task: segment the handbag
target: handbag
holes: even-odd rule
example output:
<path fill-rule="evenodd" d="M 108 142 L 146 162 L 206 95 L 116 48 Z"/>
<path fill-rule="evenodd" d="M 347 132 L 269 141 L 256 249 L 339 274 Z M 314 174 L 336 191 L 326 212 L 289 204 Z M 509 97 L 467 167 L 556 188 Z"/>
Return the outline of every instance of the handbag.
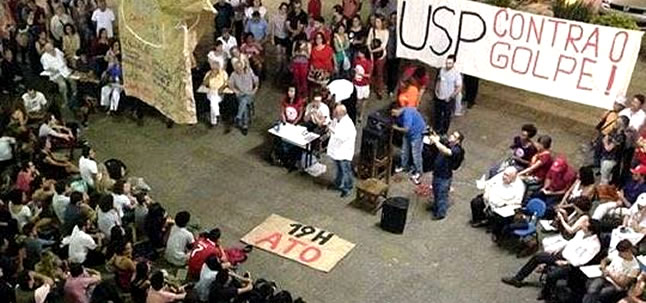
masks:
<path fill-rule="evenodd" d="M 347 55 L 344 50 L 343 55 L 343 60 L 342 67 L 344 71 L 348 71 L 351 67 L 351 64 L 349 59 Z"/>

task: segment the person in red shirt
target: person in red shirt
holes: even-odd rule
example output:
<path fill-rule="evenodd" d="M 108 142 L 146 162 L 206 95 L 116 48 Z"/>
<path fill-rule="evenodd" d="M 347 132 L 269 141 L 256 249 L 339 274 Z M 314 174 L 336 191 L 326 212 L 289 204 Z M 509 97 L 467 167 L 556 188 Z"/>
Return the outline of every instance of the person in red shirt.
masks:
<path fill-rule="evenodd" d="M 325 43 L 331 44 L 332 34 L 331 30 L 325 26 L 325 19 L 321 16 L 317 17 L 312 17 L 311 25 L 306 31 L 308 34 L 311 43 L 315 43 L 316 35 L 320 33 L 323 34 L 324 38 L 326 42 Z"/>
<path fill-rule="evenodd" d="M 354 17 L 354 16 L 358 14 L 361 8 L 362 0 L 342 0 L 343 14 L 346 18 L 350 19 Z"/>
<path fill-rule="evenodd" d="M 560 201 L 565 193 L 577 178 L 577 173 L 567 162 L 565 158 L 560 157 L 553 161 L 546 175 L 543 188 L 534 195 L 535 198 L 539 198 L 545 202 L 548 208 L 553 206 Z"/>
<path fill-rule="evenodd" d="M 537 152 L 531 159 L 529 167 L 519 172 L 518 176 L 521 176 L 527 183 L 543 183 L 552 164 L 551 146 L 552 138 L 546 135 L 541 135 L 535 144 Z"/>
<path fill-rule="evenodd" d="M 370 93 L 370 87 L 372 70 L 373 68 L 372 61 L 366 58 L 367 49 L 364 47 L 360 47 L 356 52 L 356 57 L 354 63 L 354 73 L 353 82 L 357 91 L 357 98 L 360 103 L 359 108 L 359 116 L 358 121 L 361 121 L 364 110 L 367 103 L 366 101 L 369 97 Z"/>
<path fill-rule="evenodd" d="M 308 74 L 308 80 L 319 87 L 327 84 L 337 65 L 335 61 L 336 61 L 332 47 L 328 44 L 323 33 L 320 32 L 315 34 L 314 44 L 311 50 L 310 59 L 310 66 Z"/>
<path fill-rule="evenodd" d="M 296 87 L 292 85 L 288 89 L 287 94 L 281 103 L 281 121 L 287 123 L 294 124 L 298 124 L 301 120 L 303 116 L 304 109 L 305 103 L 303 98 L 298 97 L 296 91 Z"/>
<path fill-rule="evenodd" d="M 190 253 L 188 263 L 188 277 L 200 278 L 199 277 L 202 266 L 208 257 L 212 255 L 216 256 L 224 268 L 230 267 L 227 256 L 222 250 L 218 244 L 221 233 L 219 229 L 215 228 L 210 231 L 205 235 L 198 238 Z"/>
<path fill-rule="evenodd" d="M 320 17 L 321 15 L 321 1 L 319 0 L 310 0 L 308 4 L 308 15 L 314 18 Z"/>

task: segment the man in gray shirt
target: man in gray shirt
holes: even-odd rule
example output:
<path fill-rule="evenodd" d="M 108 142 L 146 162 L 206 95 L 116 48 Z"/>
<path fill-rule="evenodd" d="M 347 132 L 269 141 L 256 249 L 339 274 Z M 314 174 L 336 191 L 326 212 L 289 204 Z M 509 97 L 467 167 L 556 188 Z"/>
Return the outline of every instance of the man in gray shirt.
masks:
<path fill-rule="evenodd" d="M 448 132 L 451 120 L 452 110 L 454 107 L 455 98 L 462 91 L 462 75 L 454 68 L 455 60 L 455 56 L 450 54 L 447 58 L 445 67 L 440 69 L 436 82 L 434 105 L 434 130 L 439 134 L 445 134 Z"/>
<path fill-rule="evenodd" d="M 250 117 L 250 107 L 253 106 L 254 98 L 259 86 L 259 79 L 248 66 L 246 68 L 242 62 L 236 62 L 234 65 L 234 70 L 229 79 L 229 87 L 235 94 L 238 101 L 238 107 L 237 114 L 235 118 L 235 124 L 241 131 L 243 135 L 247 135 Z"/>

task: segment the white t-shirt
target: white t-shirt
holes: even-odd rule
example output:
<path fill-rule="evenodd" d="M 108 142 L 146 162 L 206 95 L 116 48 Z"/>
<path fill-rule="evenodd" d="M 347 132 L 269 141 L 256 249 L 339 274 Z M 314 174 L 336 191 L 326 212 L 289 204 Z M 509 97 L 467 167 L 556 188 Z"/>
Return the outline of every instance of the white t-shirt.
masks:
<path fill-rule="evenodd" d="M 70 202 L 70 198 L 64 195 L 60 195 L 57 193 L 55 193 L 52 199 L 52 207 L 57 217 L 62 224 L 64 221 L 64 214 L 66 209 Z"/>
<path fill-rule="evenodd" d="M 176 226 L 172 226 L 166 246 L 165 251 L 165 259 L 170 263 L 176 265 L 181 266 L 185 265 L 188 259 L 188 254 L 187 245 L 194 242 L 194 237 L 192 233 L 185 228 L 183 228 Z"/>
<path fill-rule="evenodd" d="M 4 137 L 0 137 L 0 161 L 5 161 L 13 159 L 13 151 L 12 144 L 15 144 L 16 142 L 15 138 L 7 136 L 2 136 Z"/>
<path fill-rule="evenodd" d="M 119 216 L 122 217 L 124 216 L 124 208 L 130 208 L 131 202 L 127 195 L 121 194 L 112 194 L 113 198 L 114 206 L 116 209 Z"/>
<path fill-rule="evenodd" d="M 32 97 L 27 93 L 23 94 L 22 97 L 23 102 L 27 113 L 38 112 L 42 110 L 43 108 L 47 103 L 47 101 L 44 95 L 40 92 L 36 92 L 34 97 Z"/>
<path fill-rule="evenodd" d="M 355 146 L 356 134 L 356 129 L 354 123 L 347 114 L 339 120 L 334 119 L 330 126 L 332 133 L 330 137 L 327 149 L 328 155 L 334 160 L 346 160 L 350 161 L 353 159 Z"/>
<path fill-rule="evenodd" d="M 105 11 L 101 11 L 98 7 L 93 13 L 91 19 L 94 22 L 96 22 L 96 34 L 98 34 L 101 28 L 105 28 L 107 32 L 108 37 L 111 38 L 113 37 L 113 23 L 115 20 L 115 16 L 113 12 L 110 8 L 106 8 Z"/>
<path fill-rule="evenodd" d="M 69 261 L 75 263 L 84 263 L 87 256 L 88 250 L 93 250 L 97 248 L 97 245 L 93 238 L 82 230 L 76 225 L 73 230 L 71 235 L 63 240 L 63 244 L 69 244 L 68 249 Z"/>
<path fill-rule="evenodd" d="M 210 287 L 213 281 L 215 281 L 218 271 L 212 270 L 209 267 L 205 262 L 201 267 L 200 277 L 199 281 L 195 285 L 195 290 L 197 294 L 199 300 L 203 302 L 207 302 L 209 293 Z"/>
<path fill-rule="evenodd" d="M 625 116 L 630 119 L 629 123 L 629 127 L 639 131 L 644 124 L 646 120 L 646 112 L 643 111 L 645 110 L 640 109 L 636 112 L 634 112 L 629 108 L 624 108 L 619 114 L 619 116 Z"/>
<path fill-rule="evenodd" d="M 253 7 L 247 7 L 245 11 L 245 16 L 247 19 L 251 19 L 252 18 L 252 14 L 257 10 Z M 259 12 L 260 16 L 260 17 L 264 19 L 267 12 L 267 10 L 264 6 L 260 6 L 257 11 Z"/>
<path fill-rule="evenodd" d="M 226 53 L 229 58 L 231 57 L 231 55 L 230 50 L 238 45 L 236 38 L 232 36 L 229 36 L 229 39 L 226 39 L 222 36 L 217 39 L 222 42 L 223 46 L 223 49 Z"/>
<path fill-rule="evenodd" d="M 16 220 L 19 230 L 22 230 L 23 226 L 29 222 L 32 216 L 32 213 L 29 207 L 25 205 L 22 206 L 18 212 L 14 212 L 13 209 L 13 203 L 9 201 L 9 207 L 10 213 L 12 218 Z"/>
<path fill-rule="evenodd" d="M 615 275 L 627 276 L 632 278 L 636 278 L 640 271 L 640 267 L 638 261 L 634 257 L 630 260 L 626 260 L 618 255 L 620 254 L 616 251 L 609 254 L 608 258 L 610 261 L 606 268 L 607 271 Z M 616 284 L 608 277 L 605 279 L 614 284 Z"/>
<path fill-rule="evenodd" d="M 106 212 L 99 210 L 97 216 L 97 224 L 100 231 L 105 235 L 108 240 L 111 235 L 111 229 L 117 225 L 121 225 L 121 221 L 119 215 L 116 210 L 112 209 L 110 211 Z"/>
<path fill-rule="evenodd" d="M 50 80 L 55 80 L 61 76 L 65 78 L 69 77 L 72 72 L 67 65 L 64 57 L 64 53 L 60 50 L 56 48 L 54 51 L 55 54 L 53 55 L 48 52 L 44 52 L 41 57 L 40 61 L 44 70 L 50 73 L 49 76 Z"/>
<path fill-rule="evenodd" d="M 325 103 L 321 102 L 317 109 L 316 109 L 313 101 L 312 103 L 310 103 L 306 106 L 305 115 L 307 117 L 309 117 L 313 115 L 317 112 L 324 118 L 324 124 L 328 124 L 330 121 L 330 112 L 329 108 Z"/>
<path fill-rule="evenodd" d="M 80 174 L 82 178 L 90 187 L 94 187 L 94 180 L 93 175 L 96 175 L 98 172 L 97 163 L 93 160 L 92 159 L 81 156 L 79 159 L 79 168 Z"/>

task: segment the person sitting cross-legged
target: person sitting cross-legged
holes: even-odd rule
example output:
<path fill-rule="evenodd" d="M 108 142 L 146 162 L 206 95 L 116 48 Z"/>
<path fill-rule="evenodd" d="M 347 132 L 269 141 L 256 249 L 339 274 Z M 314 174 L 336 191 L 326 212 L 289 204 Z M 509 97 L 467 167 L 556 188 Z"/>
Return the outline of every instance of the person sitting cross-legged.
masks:
<path fill-rule="evenodd" d="M 193 235 L 186 227 L 190 219 L 190 213 L 186 211 L 181 211 L 175 215 L 175 225 L 171 227 L 170 234 L 166 244 L 165 255 L 165 259 L 170 263 L 177 266 L 185 266 L 189 257 L 188 253 L 190 250 L 190 246 L 195 240 Z"/>

